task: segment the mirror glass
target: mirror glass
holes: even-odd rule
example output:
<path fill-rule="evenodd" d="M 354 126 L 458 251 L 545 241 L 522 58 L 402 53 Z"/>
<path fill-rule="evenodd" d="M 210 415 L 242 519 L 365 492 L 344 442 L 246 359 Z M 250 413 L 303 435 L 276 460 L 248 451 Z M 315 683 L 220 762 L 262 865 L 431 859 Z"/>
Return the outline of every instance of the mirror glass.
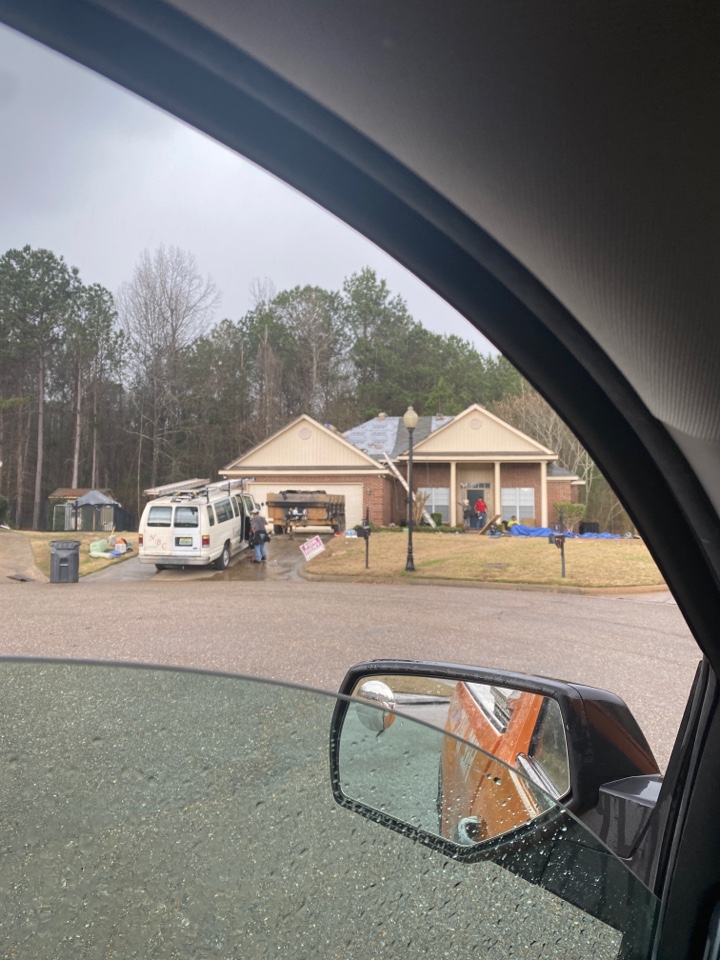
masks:
<path fill-rule="evenodd" d="M 450 680 L 436 677 L 396 675 L 360 679 L 352 693 L 359 700 L 348 707 L 339 742 L 339 784 L 346 797 L 421 830 L 461 846 L 473 846 L 515 830 L 550 810 L 569 792 L 569 765 L 566 737 L 560 707 L 554 699 L 539 694 L 482 683 Z"/>

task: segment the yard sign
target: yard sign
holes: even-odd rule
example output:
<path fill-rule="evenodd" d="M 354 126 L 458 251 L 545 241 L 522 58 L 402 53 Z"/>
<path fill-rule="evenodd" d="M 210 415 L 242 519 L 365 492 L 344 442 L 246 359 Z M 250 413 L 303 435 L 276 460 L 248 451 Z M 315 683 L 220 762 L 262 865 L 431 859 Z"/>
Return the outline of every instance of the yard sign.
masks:
<path fill-rule="evenodd" d="M 325 550 L 324 544 L 318 535 L 306 541 L 299 546 L 307 562 Z"/>

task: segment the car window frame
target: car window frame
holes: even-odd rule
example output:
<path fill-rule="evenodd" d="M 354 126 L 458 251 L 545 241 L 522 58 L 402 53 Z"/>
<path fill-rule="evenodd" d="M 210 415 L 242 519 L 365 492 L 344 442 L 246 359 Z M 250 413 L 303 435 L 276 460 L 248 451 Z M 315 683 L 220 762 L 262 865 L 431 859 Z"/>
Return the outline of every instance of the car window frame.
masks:
<path fill-rule="evenodd" d="M 663 788 L 673 812 L 662 825 L 666 863 L 657 873 L 669 902 L 673 898 L 672 869 L 693 850 L 705 860 L 720 862 L 720 827 L 712 829 L 699 813 L 695 822 L 688 811 L 711 801 L 708 776 L 714 765 L 706 745 L 720 740 L 720 713 L 715 692 L 720 653 L 715 612 L 720 601 L 720 518 L 667 430 L 650 416 L 634 390 L 573 316 L 513 258 L 456 208 L 355 130 L 254 60 L 172 9 L 158 4 L 151 12 L 133 0 L 116 7 L 75 0 L 54 6 L 50 0 L 0 0 L 0 16 L 5 22 L 85 64 L 197 127 L 281 178 L 359 230 L 415 273 L 482 330 L 571 425 L 610 481 L 639 529 L 653 532 L 646 540 L 712 670 L 692 693 L 685 731 L 681 730 Z M 686 908 L 677 912 L 676 956 L 683 956 L 705 920 Z M 683 902 L 698 905 L 708 879 L 689 876 Z M 633 470 L 626 470 L 628 451 L 632 452 Z M 577 409 L 576 397 L 584 396 L 583 409 Z"/>

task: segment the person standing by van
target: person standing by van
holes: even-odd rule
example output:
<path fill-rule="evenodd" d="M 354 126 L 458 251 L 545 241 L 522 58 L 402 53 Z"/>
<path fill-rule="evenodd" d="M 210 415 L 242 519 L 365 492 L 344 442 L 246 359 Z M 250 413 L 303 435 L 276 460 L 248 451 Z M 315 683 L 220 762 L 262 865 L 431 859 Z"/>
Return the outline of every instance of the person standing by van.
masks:
<path fill-rule="evenodd" d="M 254 550 L 254 556 L 251 562 L 258 563 L 266 561 L 266 557 L 265 544 L 268 538 L 266 530 L 267 523 L 264 517 L 260 513 L 258 509 L 252 511 L 251 528 L 252 543 Z"/>

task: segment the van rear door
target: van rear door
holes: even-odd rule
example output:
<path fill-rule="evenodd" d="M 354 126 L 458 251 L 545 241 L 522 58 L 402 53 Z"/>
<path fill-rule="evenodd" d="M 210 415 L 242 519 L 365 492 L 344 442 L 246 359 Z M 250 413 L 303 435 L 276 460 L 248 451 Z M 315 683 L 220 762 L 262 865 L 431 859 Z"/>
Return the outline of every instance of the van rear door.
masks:
<path fill-rule="evenodd" d="M 172 520 L 172 505 L 151 505 L 148 510 L 148 514 L 145 527 L 143 542 L 143 551 L 153 556 L 170 556 L 172 552 L 173 537 Z"/>
<path fill-rule="evenodd" d="M 199 557 L 201 548 L 201 540 L 199 514 L 199 505 L 180 504 L 175 507 L 174 522 L 172 532 L 172 552 L 175 557 Z"/>

